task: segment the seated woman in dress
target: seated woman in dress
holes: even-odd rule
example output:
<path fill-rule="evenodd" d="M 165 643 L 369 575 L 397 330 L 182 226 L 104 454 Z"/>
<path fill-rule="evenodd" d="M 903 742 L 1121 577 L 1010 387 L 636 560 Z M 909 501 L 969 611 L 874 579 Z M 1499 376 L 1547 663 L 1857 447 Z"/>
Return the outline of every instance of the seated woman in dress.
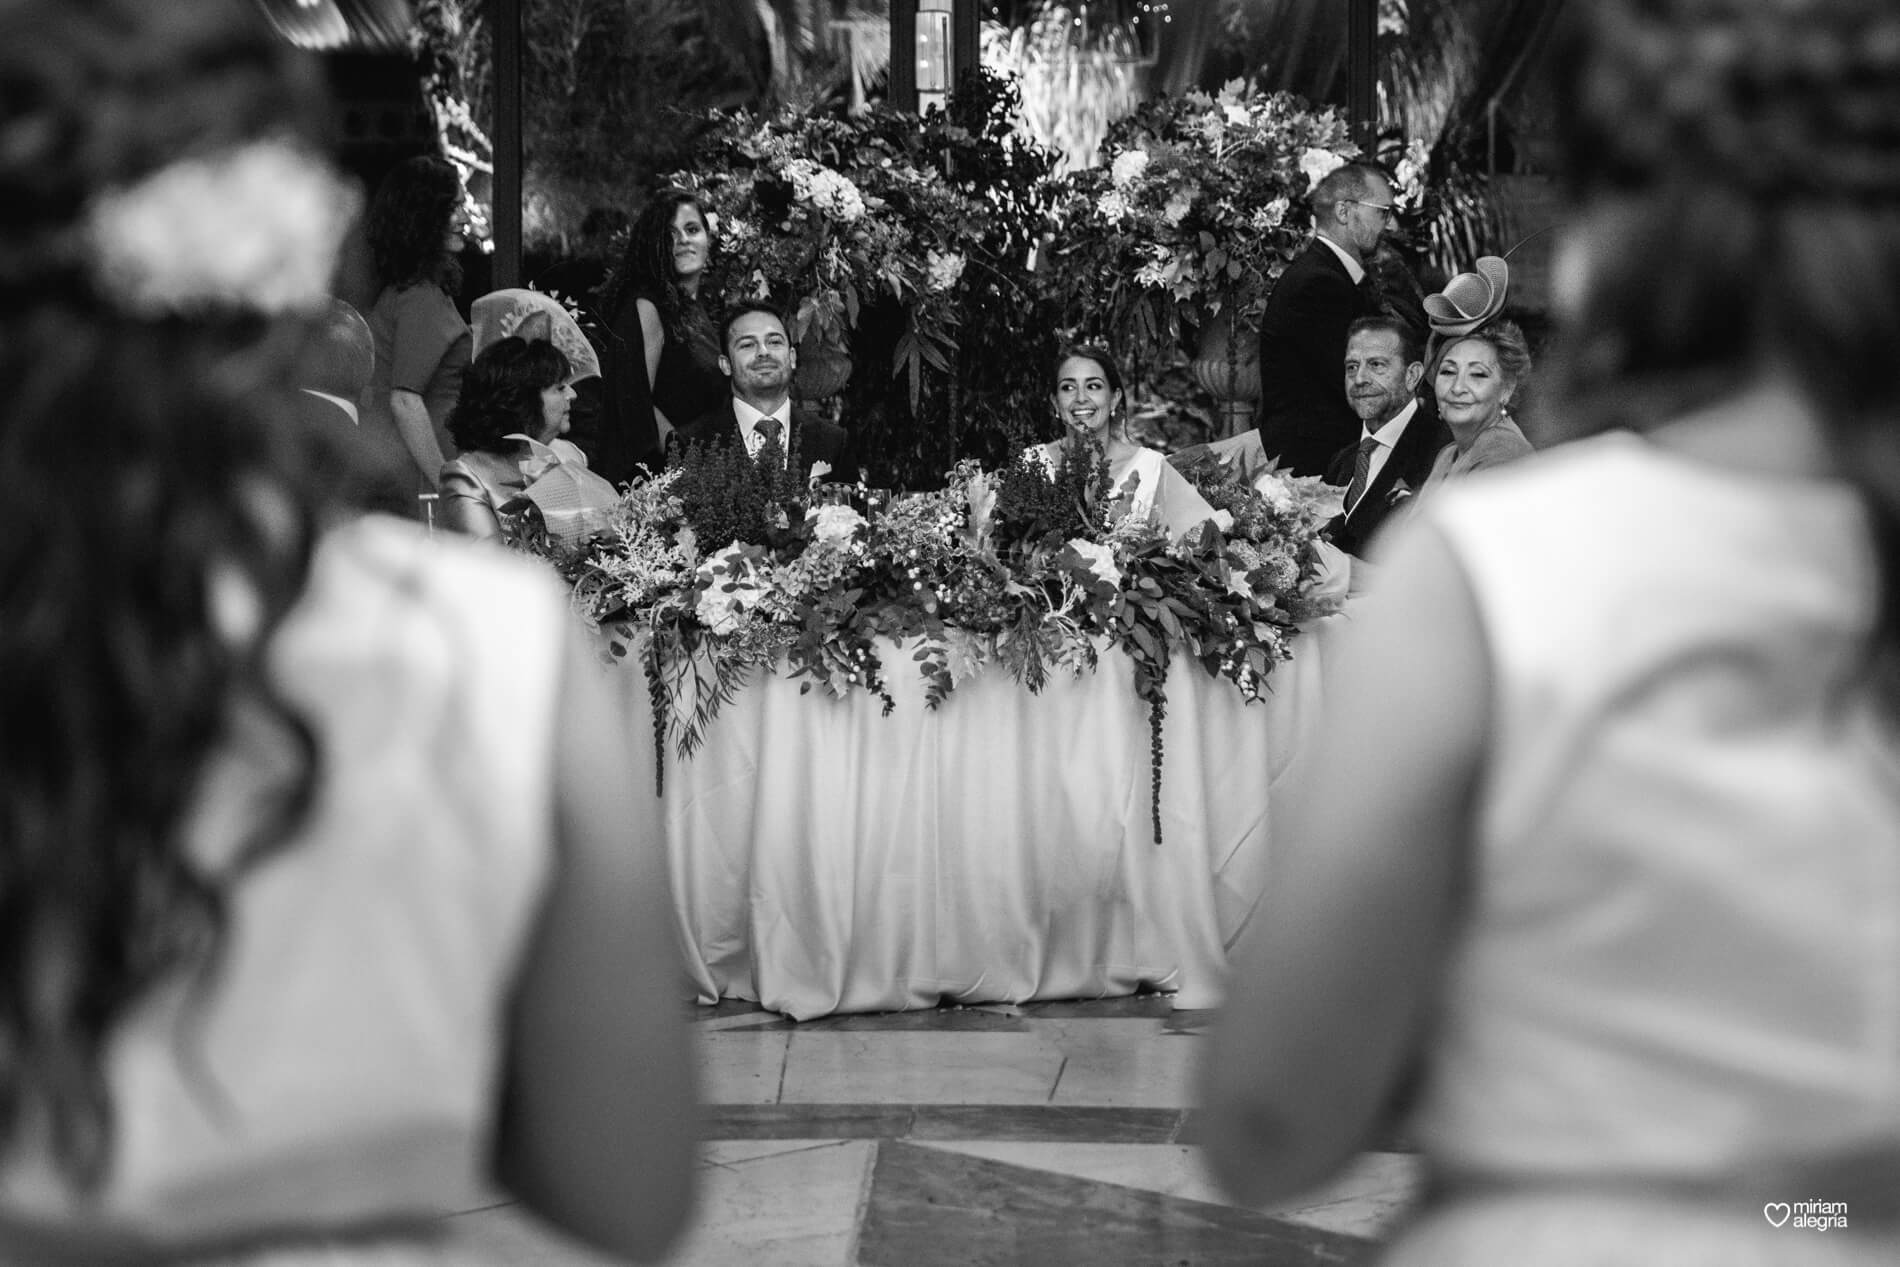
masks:
<path fill-rule="evenodd" d="M 1499 317 L 1508 287 L 1508 268 L 1500 257 L 1483 257 L 1477 271 L 1456 276 L 1441 293 L 1427 298 L 1426 311 L 1435 337 L 1426 364 L 1440 416 L 1453 438 L 1439 453 L 1420 492 L 1476 470 L 1501 465 L 1531 454 L 1533 447 L 1507 411 L 1514 399 L 1520 399 L 1529 382 L 1531 358 L 1526 338 L 1517 324 Z"/>
<path fill-rule="evenodd" d="M 514 540 L 531 505 L 539 509 L 553 540 L 572 547 L 604 527 L 619 497 L 611 485 L 587 469 L 586 456 L 573 444 L 559 438 L 567 429 L 574 392 L 570 359 L 551 341 L 517 333 L 501 338 L 474 358 L 448 425 L 460 455 L 442 466 L 441 515 L 447 526 L 476 537 Z M 523 321 L 521 329 L 534 336 L 545 327 L 543 313 Z"/>
<path fill-rule="evenodd" d="M 596 455 L 600 447 L 604 390 L 602 358 L 577 316 L 562 300 L 542 291 L 518 287 L 495 290 L 474 300 L 469 319 L 473 332 L 473 350 L 476 355 L 508 334 L 522 333 L 525 321 L 531 337 L 546 337 L 568 358 L 574 397 L 569 409 L 569 426 L 563 438 L 587 455 L 589 469 L 612 482 Z"/>
<path fill-rule="evenodd" d="M 1117 518 L 1134 515 L 1155 520 L 1176 540 L 1206 521 L 1224 519 L 1159 452 L 1136 443 L 1127 434 L 1122 381 L 1111 355 L 1097 346 L 1077 345 L 1058 354 L 1052 400 L 1067 433 L 1060 439 L 1032 447 L 1028 452 L 1052 472 L 1059 468 L 1065 449 L 1072 453 L 1091 443 L 1100 448 L 1108 463 L 1111 492 L 1109 512 Z"/>

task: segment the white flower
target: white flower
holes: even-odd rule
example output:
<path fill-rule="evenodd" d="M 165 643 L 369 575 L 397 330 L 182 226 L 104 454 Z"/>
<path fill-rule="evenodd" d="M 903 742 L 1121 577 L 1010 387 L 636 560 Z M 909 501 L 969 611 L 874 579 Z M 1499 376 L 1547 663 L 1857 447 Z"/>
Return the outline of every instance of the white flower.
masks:
<path fill-rule="evenodd" d="M 174 162 L 131 186 L 102 194 L 89 209 L 87 228 L 96 276 L 102 290 L 130 313 L 145 315 L 234 307 L 276 313 L 312 306 L 328 295 L 339 246 L 357 210 L 358 196 L 324 164 L 285 142 L 255 142 L 218 154 Z"/>
<path fill-rule="evenodd" d="M 1138 148 L 1126 151 L 1116 157 L 1111 166 L 1111 179 L 1116 188 L 1125 188 L 1139 178 L 1144 173 L 1150 162 L 1150 155 L 1144 150 Z"/>
<path fill-rule="evenodd" d="M 1263 207 L 1256 209 L 1251 217 L 1254 228 L 1262 230 L 1278 227 L 1283 221 L 1290 207 L 1289 199 L 1280 195 Z"/>
<path fill-rule="evenodd" d="M 957 252 L 940 252 L 931 249 L 927 254 L 927 288 L 930 292 L 939 293 L 949 290 L 958 283 L 966 264 L 965 256 Z"/>
<path fill-rule="evenodd" d="M 1184 189 L 1175 192 L 1164 206 L 1163 217 L 1171 225 L 1178 225 L 1192 208 L 1194 200 L 1194 190 Z"/>
<path fill-rule="evenodd" d="M 815 541 L 828 544 L 846 544 L 855 538 L 860 530 L 868 526 L 866 519 L 849 505 L 832 504 L 808 509 L 805 520 L 813 525 L 813 537 Z"/>
<path fill-rule="evenodd" d="M 1296 500 L 1291 489 L 1277 472 L 1267 471 L 1258 476 L 1254 482 L 1254 487 L 1269 509 L 1277 513 L 1289 513 L 1296 508 Z"/>
<path fill-rule="evenodd" d="M 1249 109 L 1244 105 L 1236 103 L 1230 103 L 1223 106 L 1223 112 L 1227 124 L 1238 127 L 1247 126 L 1251 120 Z"/>
<path fill-rule="evenodd" d="M 697 570 L 697 578 L 702 587 L 695 609 L 696 618 L 713 633 L 723 635 L 732 633 L 737 629 L 744 614 L 758 606 L 766 591 L 753 562 L 752 553 L 757 549 L 734 543 L 708 557 Z"/>
<path fill-rule="evenodd" d="M 1102 194 L 1096 204 L 1096 211 L 1103 219 L 1111 221 L 1120 221 L 1129 214 L 1129 206 L 1126 199 L 1119 191 L 1111 189 Z"/>
<path fill-rule="evenodd" d="M 1172 283 L 1168 273 L 1168 263 L 1160 259 L 1147 261 L 1138 271 L 1135 278 L 1137 284 L 1146 287 L 1160 287 Z"/>
<path fill-rule="evenodd" d="M 1068 540 L 1065 547 L 1085 561 L 1091 574 L 1119 587 L 1123 576 L 1115 561 L 1114 551 L 1108 545 L 1077 538 Z"/>
<path fill-rule="evenodd" d="M 1416 205 L 1424 191 L 1424 179 L 1429 158 L 1428 151 L 1422 142 L 1414 141 L 1409 143 L 1395 170 L 1394 181 L 1397 202 L 1408 209 Z"/>
<path fill-rule="evenodd" d="M 1299 161 L 1300 168 L 1307 177 L 1309 192 L 1318 185 L 1320 181 L 1332 172 L 1345 164 L 1346 159 L 1333 151 L 1319 147 L 1308 147 L 1302 154 Z"/>
<path fill-rule="evenodd" d="M 843 223 L 855 222 L 865 214 L 866 206 L 860 190 L 849 178 L 812 160 L 797 158 L 788 161 L 783 167 L 784 175 L 792 182 L 796 199 L 809 204 L 830 218 Z"/>

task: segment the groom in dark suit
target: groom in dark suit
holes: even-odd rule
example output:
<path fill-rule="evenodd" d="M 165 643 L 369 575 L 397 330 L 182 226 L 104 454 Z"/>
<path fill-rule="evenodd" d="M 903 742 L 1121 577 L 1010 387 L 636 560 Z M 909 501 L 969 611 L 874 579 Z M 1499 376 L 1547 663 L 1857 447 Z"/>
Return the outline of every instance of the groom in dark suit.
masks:
<path fill-rule="evenodd" d="M 724 405 L 678 428 L 672 440 L 675 457 L 691 445 L 743 443 L 749 455 L 756 458 L 769 440 L 775 440 L 786 456 L 795 450 L 808 478 L 813 475 L 836 482 L 854 482 L 859 478 L 850 454 L 849 433 L 842 427 L 794 411 L 788 393 L 797 358 L 781 314 L 768 304 L 748 301 L 733 305 L 722 322 L 720 367 L 730 380 L 733 394 Z"/>
<path fill-rule="evenodd" d="M 1256 425 L 1267 457 L 1278 456 L 1281 468 L 1300 475 L 1322 475 L 1331 456 L 1357 433 L 1357 419 L 1340 393 L 1338 376 L 1351 323 L 1378 310 L 1376 287 L 1367 265 L 1395 214 L 1392 184 L 1381 168 L 1356 161 L 1332 171 L 1317 184 L 1310 198 L 1315 228 L 1314 239 L 1276 281 L 1262 318 L 1260 344 L 1261 400 Z"/>
<path fill-rule="evenodd" d="M 1437 454 L 1452 439 L 1435 412 L 1416 395 L 1424 370 L 1420 340 L 1417 331 L 1385 315 L 1358 319 L 1349 329 L 1344 360 L 1345 397 L 1359 422 L 1359 439 L 1337 451 L 1324 474 L 1327 482 L 1346 486 L 1345 510 L 1328 525 L 1328 536 L 1342 551 L 1361 556 L 1390 514 L 1421 486 L 1431 469 Z"/>

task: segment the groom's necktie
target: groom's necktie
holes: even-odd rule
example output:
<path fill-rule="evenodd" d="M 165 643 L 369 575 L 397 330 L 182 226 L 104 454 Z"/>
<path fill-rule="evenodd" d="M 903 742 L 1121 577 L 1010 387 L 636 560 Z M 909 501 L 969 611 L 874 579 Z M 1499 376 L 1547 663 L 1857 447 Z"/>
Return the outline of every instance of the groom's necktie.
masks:
<path fill-rule="evenodd" d="M 1361 442 L 1356 455 L 1352 476 L 1343 505 L 1345 513 L 1350 514 L 1364 494 L 1368 481 L 1372 457 L 1380 445 L 1376 438 L 1368 436 Z"/>
<path fill-rule="evenodd" d="M 783 431 L 783 424 L 776 418 L 768 415 L 758 420 L 754 425 L 754 429 L 766 443 L 779 442 Z"/>

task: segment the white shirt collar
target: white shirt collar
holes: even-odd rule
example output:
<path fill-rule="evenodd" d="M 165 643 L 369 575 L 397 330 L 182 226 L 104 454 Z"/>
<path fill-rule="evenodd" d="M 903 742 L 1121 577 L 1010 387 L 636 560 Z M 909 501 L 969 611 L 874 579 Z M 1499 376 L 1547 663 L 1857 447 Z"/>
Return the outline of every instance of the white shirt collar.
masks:
<path fill-rule="evenodd" d="M 764 437 L 757 431 L 757 424 L 766 417 L 773 417 L 781 423 L 780 444 L 783 449 L 790 443 L 790 401 L 788 396 L 769 414 L 734 395 L 733 401 L 734 412 L 737 425 L 749 456 L 756 458 L 764 443 Z"/>
<path fill-rule="evenodd" d="M 1389 448 L 1394 447 L 1404 431 L 1407 424 L 1417 411 L 1419 402 L 1415 396 L 1399 412 L 1382 424 L 1376 432 L 1370 431 L 1362 424 L 1361 440 L 1368 438 L 1376 439 L 1382 447 Z"/>
<path fill-rule="evenodd" d="M 1366 275 L 1366 271 L 1362 264 L 1351 256 L 1343 247 L 1329 238 L 1322 232 L 1316 230 L 1314 236 L 1316 241 L 1323 243 L 1336 255 L 1345 266 L 1354 285 L 1358 285 Z"/>
<path fill-rule="evenodd" d="M 299 389 L 306 393 L 334 403 L 346 413 L 353 423 L 360 425 L 360 420 L 357 403 L 343 397 L 308 387 Z"/>

